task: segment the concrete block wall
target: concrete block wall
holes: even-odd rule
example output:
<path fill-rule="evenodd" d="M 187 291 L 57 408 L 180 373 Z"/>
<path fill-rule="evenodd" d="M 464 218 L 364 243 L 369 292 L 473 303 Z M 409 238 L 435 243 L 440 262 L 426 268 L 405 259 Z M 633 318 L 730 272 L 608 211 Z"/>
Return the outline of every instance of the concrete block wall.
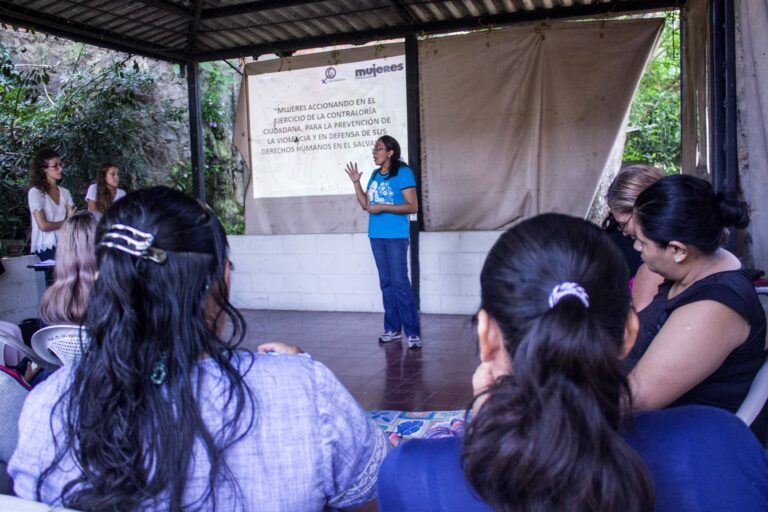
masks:
<path fill-rule="evenodd" d="M 232 276 L 231 300 L 238 308 L 263 309 L 336 311 L 382 311 L 377 272 L 366 234 L 324 234 L 320 235 L 278 235 L 267 236 L 249 235 L 229 237 L 231 259 L 234 265 Z"/>
<path fill-rule="evenodd" d="M 230 236 L 231 256 L 234 267 L 232 278 L 232 303 L 240 308 L 253 309 L 272 309 L 379 312 L 383 310 L 375 265 L 366 234 L 322 235 Z M 479 273 L 488 250 L 498 237 L 500 232 L 441 232 L 443 233 L 420 233 L 421 289 L 421 310 L 426 313 L 473 314 L 479 305 Z"/>
<path fill-rule="evenodd" d="M 37 318 L 40 299 L 45 288 L 44 273 L 35 271 L 26 267 L 39 261 L 37 256 L 28 255 L 14 258 L 2 258 L 2 263 L 6 271 L 0 277 L 0 320 L 18 324 L 26 318 Z"/>
<path fill-rule="evenodd" d="M 420 232 L 421 311 L 425 313 L 456 314 L 473 314 L 477 312 L 480 303 L 479 292 L 479 277 L 486 255 L 501 233 L 496 231 L 478 232 Z"/>
<path fill-rule="evenodd" d="M 239 308 L 255 309 L 382 312 L 382 308 L 377 272 L 366 234 L 321 235 L 229 236 L 234 271 L 232 275 L 232 302 Z M 479 306 L 479 274 L 486 254 L 501 233 L 497 232 L 441 232 L 420 234 L 421 292 L 421 310 L 425 313 L 454 314 L 474 314 Z M 43 273 L 26 268 L 38 259 L 33 256 L 2 259 L 6 272 L 0 276 L 0 319 L 15 323 L 38 315 L 39 301 L 45 287 Z"/>

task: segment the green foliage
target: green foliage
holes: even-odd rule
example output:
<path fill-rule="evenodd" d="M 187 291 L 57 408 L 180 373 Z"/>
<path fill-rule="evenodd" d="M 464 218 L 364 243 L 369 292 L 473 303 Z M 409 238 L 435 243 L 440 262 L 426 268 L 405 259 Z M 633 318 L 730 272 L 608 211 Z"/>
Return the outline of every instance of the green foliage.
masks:
<path fill-rule="evenodd" d="M 201 111 L 203 122 L 217 140 L 222 140 L 226 134 L 225 127 L 230 115 L 231 106 L 226 104 L 226 100 L 231 93 L 234 80 L 231 71 L 227 69 L 225 63 L 213 62 L 200 63 L 202 81 L 204 85 L 201 95 Z"/>
<path fill-rule="evenodd" d="M 11 52 L 0 45 L 0 128 L 0 170 L 0 199 L 4 207 L 0 210 L 0 239 L 23 238 L 23 231 L 29 221 L 25 189 L 27 182 L 27 173 L 23 166 L 26 156 L 23 149 L 7 142 L 18 140 L 20 132 L 33 116 L 35 108 L 41 89 L 41 84 L 49 83 L 49 75 L 44 68 L 29 68 L 25 71 L 18 71 L 13 64 Z"/>
<path fill-rule="evenodd" d="M 235 183 L 242 168 L 235 149 L 232 144 L 233 102 L 236 81 L 240 78 L 226 62 L 208 62 L 200 64 L 201 102 L 201 112 L 203 120 L 203 129 L 206 199 L 216 213 L 228 234 L 243 234 L 245 230 L 243 206 L 237 200 Z M 192 177 L 191 164 L 187 162 L 179 162 L 171 168 L 168 180 L 169 185 L 188 193 L 192 193 Z"/>
<path fill-rule="evenodd" d="M 680 90 L 681 70 L 679 12 L 673 11 L 667 15 L 666 23 L 661 42 L 654 57 L 642 79 L 631 109 L 629 121 L 630 131 L 627 136 L 623 159 L 625 163 L 640 162 L 653 164 L 669 172 L 679 169 L 681 154 Z"/>
<path fill-rule="evenodd" d="M 152 102 L 156 80 L 149 74 L 141 71 L 139 65 L 129 57 L 117 53 L 111 63 L 80 66 L 80 54 L 76 54 L 72 69 L 64 73 L 41 66 L 26 66 L 22 69 L 14 63 L 15 51 L 0 45 L 0 126 L 4 127 L 0 143 L 0 201 L 12 207 L 0 216 L 0 238 L 17 235 L 18 228 L 28 228 L 29 216 L 26 206 L 26 189 L 28 185 L 27 165 L 35 151 L 50 145 L 59 152 L 65 165 L 65 179 L 63 185 L 71 191 L 78 206 L 82 207 L 85 190 L 102 162 L 111 161 L 120 166 L 122 187 L 131 189 L 148 184 L 149 178 L 141 173 L 146 164 L 143 147 L 145 143 L 153 140 L 159 127 L 181 120 L 183 112 L 167 103 L 158 106 Z M 57 87 L 48 87 L 55 75 L 58 79 Z M 83 46 L 78 44 L 79 52 L 83 52 Z"/>
<path fill-rule="evenodd" d="M 191 166 L 190 162 L 178 162 L 170 168 L 168 176 L 168 181 L 167 185 L 180 191 L 192 195 L 193 193 L 193 182 Z"/>

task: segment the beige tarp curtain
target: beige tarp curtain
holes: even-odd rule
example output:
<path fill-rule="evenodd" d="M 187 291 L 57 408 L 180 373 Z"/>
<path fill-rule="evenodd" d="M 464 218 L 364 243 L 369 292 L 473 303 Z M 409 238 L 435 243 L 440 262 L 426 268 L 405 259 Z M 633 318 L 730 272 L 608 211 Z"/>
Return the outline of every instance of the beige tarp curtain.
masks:
<path fill-rule="evenodd" d="M 419 44 L 422 139 L 422 212 L 427 230 L 499 230 L 524 217 L 547 211 L 559 211 L 583 216 L 587 212 L 598 181 L 619 138 L 634 92 L 663 27 L 663 19 L 592 21 L 518 27 L 423 40 Z M 246 232 L 250 234 L 331 232 L 335 233 L 365 231 L 366 222 L 353 195 L 253 199 L 249 189 L 246 206 Z M 287 65 L 328 65 L 329 53 L 248 65 L 247 74 L 266 70 L 274 72 Z M 247 103 L 243 85 L 235 130 L 235 143 L 248 162 Z M 333 58 L 362 60 L 375 47 L 333 53 Z"/>
<path fill-rule="evenodd" d="M 682 12 L 685 19 L 685 36 L 683 57 L 685 73 L 683 84 L 683 109 L 681 123 L 681 169 L 683 173 L 696 175 L 709 180 L 708 167 L 708 143 L 709 139 L 708 126 L 709 82 L 709 0 L 688 0 Z"/>
<path fill-rule="evenodd" d="M 426 230 L 496 230 L 528 216 L 552 210 L 582 216 L 586 214 L 597 184 L 620 131 L 641 75 L 664 26 L 661 19 L 577 22 L 509 28 L 468 35 L 427 39 L 420 44 L 420 84 L 421 88 L 423 212 Z"/>
<path fill-rule="evenodd" d="M 750 204 L 752 222 L 748 231 L 751 239 L 752 267 L 768 271 L 768 203 L 765 198 L 768 190 L 768 4 L 763 0 L 741 0 L 736 2 L 737 39 L 736 43 L 737 61 L 737 79 L 740 181 L 745 200 Z"/>

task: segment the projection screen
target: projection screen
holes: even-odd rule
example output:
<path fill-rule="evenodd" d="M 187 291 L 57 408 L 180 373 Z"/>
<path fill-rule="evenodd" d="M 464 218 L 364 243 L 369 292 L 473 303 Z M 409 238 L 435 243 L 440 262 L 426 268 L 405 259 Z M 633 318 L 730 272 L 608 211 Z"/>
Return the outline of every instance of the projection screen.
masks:
<path fill-rule="evenodd" d="M 356 162 L 365 182 L 374 168 L 371 151 L 377 138 L 387 133 L 400 141 L 403 155 L 407 155 L 407 127 L 405 65 L 402 43 L 316 54 L 253 63 L 246 66 L 246 80 L 250 165 L 251 178 L 246 197 L 246 233 L 252 234 L 329 233 L 365 232 L 368 218 L 357 203 L 352 184 L 344 171 L 347 162 Z"/>

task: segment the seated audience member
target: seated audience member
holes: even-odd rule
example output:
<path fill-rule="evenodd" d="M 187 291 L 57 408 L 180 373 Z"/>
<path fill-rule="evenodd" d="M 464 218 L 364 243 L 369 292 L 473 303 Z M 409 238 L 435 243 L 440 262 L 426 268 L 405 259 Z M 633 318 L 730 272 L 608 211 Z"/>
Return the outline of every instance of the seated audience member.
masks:
<path fill-rule="evenodd" d="M 472 510 L 629 512 L 650 510 L 679 512 L 736 510 L 751 511 L 768 510 L 768 459 L 753 435 L 737 417 L 715 408 L 692 406 L 640 413 L 628 418 L 631 401 L 620 358 L 631 348 L 637 329 L 637 316 L 630 308 L 626 266 L 618 249 L 602 231 L 584 220 L 557 214 L 546 214 L 524 221 L 502 235 L 488 255 L 481 274 L 481 308 L 476 322 L 481 363 L 472 378 L 476 399 L 465 437 L 407 441 L 386 458 L 379 476 L 379 503 L 381 511 Z"/>
<path fill-rule="evenodd" d="M 18 438 L 18 421 L 24 402 L 31 386 L 15 369 L 0 365 L 0 489 L 0 494 L 12 494 L 12 483 L 7 473 L 7 464 L 16 446 Z"/>
<path fill-rule="evenodd" d="M 86 324 L 92 345 L 76 365 L 65 366 L 31 392 L 21 415 L 19 443 L 8 467 L 18 496 L 85 511 L 222 510 L 319 511 L 327 508 L 350 509 L 375 505 L 375 479 L 388 447 L 384 435 L 325 366 L 306 357 L 275 357 L 235 349 L 245 335 L 245 321 L 228 300 L 230 275 L 226 234 L 213 212 L 182 193 L 162 186 L 134 192 L 108 209 L 98 224 L 96 240 L 99 274 L 90 295 Z"/>
<path fill-rule="evenodd" d="M 664 173 L 658 168 L 648 165 L 632 165 L 620 171 L 609 186 L 606 195 L 606 202 L 610 211 L 603 223 L 603 228 L 620 248 L 629 266 L 633 308 L 638 312 L 649 304 L 657 292 L 663 278 L 649 270 L 633 247 L 634 241 L 634 227 L 632 221 L 633 208 L 636 198 L 643 190 L 663 177 Z"/>
<path fill-rule="evenodd" d="M 626 361 L 632 369 L 630 380 L 635 406 L 641 409 L 654 409 L 683 404 L 711 405 L 735 412 L 744 399 L 755 375 L 765 360 L 766 318 L 752 283 L 735 256 L 721 247 L 726 226 L 746 227 L 749 222 L 747 206 L 715 194 L 709 182 L 687 175 L 674 175 L 663 179 L 646 189 L 637 199 L 634 216 L 636 247 L 649 269 L 663 276 L 665 280 L 651 304 L 640 312 L 640 330 L 637 342 Z"/>
<path fill-rule="evenodd" d="M 57 324 L 81 325 L 85 320 L 89 292 L 96 278 L 97 268 L 94 242 L 97 219 L 91 211 L 82 211 L 74 214 L 65 221 L 61 230 L 54 273 L 54 283 L 46 289 L 41 300 L 40 317 L 43 322 L 50 325 Z"/>
<path fill-rule="evenodd" d="M 119 188 L 119 170 L 117 166 L 111 163 L 103 163 L 96 175 L 95 183 L 91 184 L 88 189 L 86 195 L 86 201 L 89 210 L 101 214 L 115 201 L 120 199 L 126 195 L 125 191 Z"/>

